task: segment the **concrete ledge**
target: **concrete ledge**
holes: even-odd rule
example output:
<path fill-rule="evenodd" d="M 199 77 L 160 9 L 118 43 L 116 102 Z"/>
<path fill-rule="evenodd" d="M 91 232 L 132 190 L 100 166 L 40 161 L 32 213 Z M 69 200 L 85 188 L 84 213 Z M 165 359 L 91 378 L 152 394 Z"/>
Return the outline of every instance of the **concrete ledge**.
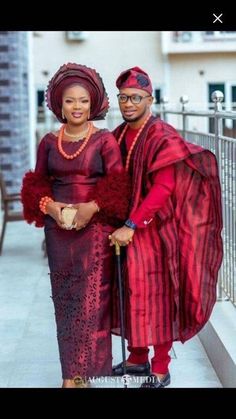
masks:
<path fill-rule="evenodd" d="M 222 301 L 216 303 L 213 312 L 209 321 L 203 329 L 198 335 L 211 362 L 224 388 L 236 388 L 236 309 L 230 301 Z"/>

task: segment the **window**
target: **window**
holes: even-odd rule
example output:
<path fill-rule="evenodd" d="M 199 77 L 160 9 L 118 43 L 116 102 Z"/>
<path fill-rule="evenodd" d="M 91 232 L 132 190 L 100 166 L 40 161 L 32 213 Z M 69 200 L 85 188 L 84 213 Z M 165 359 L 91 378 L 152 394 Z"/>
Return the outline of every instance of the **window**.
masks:
<path fill-rule="evenodd" d="M 227 109 L 228 110 L 232 111 L 236 111 L 236 83 L 235 83 L 230 82 L 226 84 L 227 89 L 226 89 Z M 225 136 L 236 138 L 236 120 L 234 119 L 226 119 L 225 121 L 224 134 Z M 229 96 L 227 99 L 227 91 Z"/>
<path fill-rule="evenodd" d="M 161 89 L 155 89 L 154 92 L 155 103 L 159 105 L 160 104 L 161 96 Z"/>
<path fill-rule="evenodd" d="M 204 40 L 208 41 L 213 40 L 211 41 L 220 40 L 235 40 L 236 38 L 236 31 L 205 31 L 207 32 L 203 32 L 203 36 Z"/>
<path fill-rule="evenodd" d="M 160 112 L 161 96 L 162 98 L 161 93 L 161 89 L 159 88 L 154 88 L 154 92 L 153 94 L 154 98 L 153 107 L 153 111 L 156 116 L 160 116 Z"/>
<path fill-rule="evenodd" d="M 44 122 L 45 115 L 44 112 L 44 90 L 37 90 L 37 121 L 40 122 Z"/>

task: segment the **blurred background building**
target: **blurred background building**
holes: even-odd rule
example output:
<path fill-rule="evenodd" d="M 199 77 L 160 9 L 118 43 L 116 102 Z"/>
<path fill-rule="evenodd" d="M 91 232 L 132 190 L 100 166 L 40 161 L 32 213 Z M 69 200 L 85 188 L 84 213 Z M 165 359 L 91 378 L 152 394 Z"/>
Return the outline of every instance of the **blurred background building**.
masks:
<path fill-rule="evenodd" d="M 108 32 L 33 32 L 33 61 L 39 120 L 44 110 L 43 102 L 44 98 L 43 93 L 48 80 L 62 63 L 70 61 L 80 62 L 95 68 L 101 73 L 110 98 L 111 108 L 107 121 L 108 126 L 111 130 L 119 121 L 119 114 L 116 110 L 117 106 L 115 81 L 120 72 L 135 65 L 139 66 L 148 72 L 153 82 L 154 94 L 157 105 L 163 97 L 170 99 L 168 105 L 172 107 L 179 103 L 179 99 L 183 94 L 189 97 L 191 106 L 194 110 L 201 109 L 207 109 L 212 106 L 211 93 L 215 90 L 220 90 L 224 93 L 225 99 L 224 108 L 228 110 L 233 109 L 236 102 L 236 78 L 235 73 L 236 43 L 236 32 L 153 32 L 138 31 Z M 205 122 L 198 121 L 198 126 L 193 126 L 192 129 L 211 129 Z M 173 116 L 172 123 L 178 123 Z M 229 123 L 228 130 L 234 128 Z"/>
<path fill-rule="evenodd" d="M 30 134 L 30 125 L 29 102 L 30 99 L 28 81 L 29 83 L 29 65 L 30 61 L 29 56 L 28 36 L 27 32 L 0 32 L 0 158 L 1 170 L 4 174 L 5 181 L 11 193 L 17 192 L 21 186 L 22 176 L 30 163 L 30 144 L 33 140 Z"/>
<path fill-rule="evenodd" d="M 213 32 L 187 31 L 168 32 L 148 31 L 53 31 L 14 32 L 0 32 L 0 166 L 8 185 L 14 193 L 20 185 L 22 174 L 35 164 L 35 154 L 38 141 L 49 130 L 57 128 L 59 124 L 45 105 L 44 92 L 49 80 L 62 63 L 77 62 L 93 67 L 102 75 L 110 100 L 110 110 L 106 121 L 97 124 L 112 129 L 121 121 L 117 103 L 115 81 L 121 71 L 134 66 L 139 66 L 149 73 L 153 83 L 155 103 L 153 110 L 158 113 L 161 99 L 165 100 L 171 108 L 180 109 L 179 97 L 186 95 L 189 99 L 188 108 L 206 110 L 212 107 L 211 94 L 215 89 L 224 92 L 223 109 L 230 110 L 236 109 L 236 32 L 218 31 Z M 210 118 L 189 118 L 189 129 L 213 132 L 213 123 Z M 224 120 L 224 135 L 236 136 L 236 121 Z M 169 115 L 167 121 L 178 127 L 181 117 L 177 115 Z"/>

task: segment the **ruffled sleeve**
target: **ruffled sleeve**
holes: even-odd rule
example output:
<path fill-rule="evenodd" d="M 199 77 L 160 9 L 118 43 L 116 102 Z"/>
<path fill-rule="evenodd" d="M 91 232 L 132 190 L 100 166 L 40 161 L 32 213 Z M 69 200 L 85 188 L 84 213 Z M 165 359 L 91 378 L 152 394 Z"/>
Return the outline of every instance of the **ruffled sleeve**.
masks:
<path fill-rule="evenodd" d="M 53 198 L 52 189 L 52 179 L 48 174 L 48 168 L 47 164 L 48 156 L 46 137 L 44 137 L 41 141 L 38 148 L 37 157 L 37 161 L 35 171 L 28 171 L 25 175 L 23 179 L 21 193 L 21 198 L 23 206 L 23 212 L 25 220 L 30 224 L 34 222 L 36 227 L 44 227 L 44 222 L 45 216 L 39 208 L 39 204 L 40 200 L 43 196 L 48 196 Z"/>
<path fill-rule="evenodd" d="M 115 138 L 110 132 L 106 132 L 102 150 L 102 154 L 104 169 L 104 175 L 97 183 L 95 192 L 92 197 L 97 203 L 101 210 L 99 215 L 109 221 L 112 219 L 125 220 L 128 215 L 129 202 L 131 191 L 131 186 L 130 177 L 123 168 L 122 159 L 119 147 Z"/>

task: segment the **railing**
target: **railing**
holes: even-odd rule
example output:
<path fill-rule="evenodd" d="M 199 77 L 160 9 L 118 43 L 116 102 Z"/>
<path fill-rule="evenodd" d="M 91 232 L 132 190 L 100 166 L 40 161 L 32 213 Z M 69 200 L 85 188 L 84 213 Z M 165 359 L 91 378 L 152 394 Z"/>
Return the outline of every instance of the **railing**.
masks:
<path fill-rule="evenodd" d="M 219 91 L 212 92 L 212 99 L 214 103 L 214 110 L 201 112 L 188 111 L 186 107 L 188 100 L 187 96 L 183 96 L 179 99 L 183 108 L 179 111 L 166 109 L 168 101 L 164 98 L 161 105 L 160 114 L 161 118 L 166 120 L 168 115 L 180 115 L 182 122 L 182 127 L 176 127 L 180 133 L 186 140 L 199 145 L 211 151 L 215 154 L 218 161 L 222 191 L 223 215 L 223 221 L 224 225 L 223 230 L 224 258 L 219 274 L 218 289 L 218 299 L 221 300 L 224 294 L 236 306 L 236 209 L 236 139 L 223 135 L 223 122 L 225 119 L 236 120 L 236 112 L 226 112 L 222 111 L 223 93 Z M 188 129 L 188 123 L 189 117 L 204 117 L 214 119 L 214 134 Z"/>

